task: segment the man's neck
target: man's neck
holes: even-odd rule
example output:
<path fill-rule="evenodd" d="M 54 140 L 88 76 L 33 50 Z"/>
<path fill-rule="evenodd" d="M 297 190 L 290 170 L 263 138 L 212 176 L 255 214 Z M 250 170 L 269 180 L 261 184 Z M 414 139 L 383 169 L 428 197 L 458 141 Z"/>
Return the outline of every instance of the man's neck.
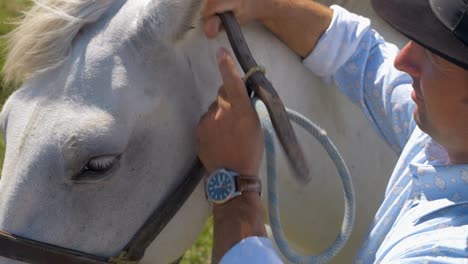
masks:
<path fill-rule="evenodd" d="M 450 163 L 455 165 L 456 164 L 468 164 L 468 152 L 450 152 L 450 151 L 448 152 Z"/>

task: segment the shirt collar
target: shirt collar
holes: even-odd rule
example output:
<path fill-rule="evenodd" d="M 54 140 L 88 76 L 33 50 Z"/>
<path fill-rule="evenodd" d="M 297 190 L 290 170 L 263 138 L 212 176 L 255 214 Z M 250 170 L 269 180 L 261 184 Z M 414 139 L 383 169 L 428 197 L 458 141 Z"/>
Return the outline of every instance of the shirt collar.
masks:
<path fill-rule="evenodd" d="M 458 165 L 437 165 L 413 163 L 409 165 L 413 181 L 413 185 L 412 188 L 414 196 L 419 197 L 423 194 L 427 200 L 432 200 L 447 199 L 456 203 L 461 202 L 468 202 L 468 164 Z"/>
<path fill-rule="evenodd" d="M 447 165 L 449 164 L 449 160 L 448 153 L 443 146 L 438 143 L 432 139 L 430 139 L 425 145 L 424 150 L 428 163 L 428 164 L 435 165 Z"/>

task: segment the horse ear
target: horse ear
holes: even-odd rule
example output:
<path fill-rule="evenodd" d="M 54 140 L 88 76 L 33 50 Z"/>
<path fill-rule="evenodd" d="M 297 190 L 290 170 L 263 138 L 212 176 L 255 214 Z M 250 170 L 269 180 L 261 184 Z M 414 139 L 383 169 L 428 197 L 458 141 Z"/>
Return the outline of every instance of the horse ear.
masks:
<path fill-rule="evenodd" d="M 141 16 L 138 26 L 139 33 L 148 34 L 152 36 L 159 41 L 174 43 L 182 39 L 187 32 L 196 27 L 200 20 L 200 11 L 203 1 L 197 0 L 151 0 L 144 9 L 145 14 Z"/>

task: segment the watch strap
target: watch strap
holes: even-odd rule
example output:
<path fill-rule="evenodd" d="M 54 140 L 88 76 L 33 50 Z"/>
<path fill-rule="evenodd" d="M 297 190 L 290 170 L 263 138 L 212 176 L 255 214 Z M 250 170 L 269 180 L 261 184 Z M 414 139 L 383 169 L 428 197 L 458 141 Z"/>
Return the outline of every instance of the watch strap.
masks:
<path fill-rule="evenodd" d="M 260 196 L 262 191 L 262 186 L 261 181 L 259 177 L 255 176 L 237 175 L 239 176 L 235 177 L 236 181 L 236 187 L 237 191 L 241 193 L 246 192 L 258 192 Z"/>

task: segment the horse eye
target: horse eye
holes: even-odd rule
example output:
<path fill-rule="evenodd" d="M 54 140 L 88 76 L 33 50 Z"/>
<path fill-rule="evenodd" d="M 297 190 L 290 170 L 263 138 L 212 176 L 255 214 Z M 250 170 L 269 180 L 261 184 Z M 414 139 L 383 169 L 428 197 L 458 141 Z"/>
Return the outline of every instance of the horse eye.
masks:
<path fill-rule="evenodd" d="M 115 156 L 103 156 L 95 158 L 94 158 L 90 160 L 87 164 L 84 169 L 88 171 L 101 172 L 105 172 L 109 170 L 116 164 L 118 160 Z"/>
<path fill-rule="evenodd" d="M 106 155 L 102 156 L 96 157 L 90 159 L 80 172 L 79 174 L 72 178 L 73 181 L 80 182 L 94 182 L 106 179 L 116 170 L 118 169 L 119 165 L 120 155 Z"/>

